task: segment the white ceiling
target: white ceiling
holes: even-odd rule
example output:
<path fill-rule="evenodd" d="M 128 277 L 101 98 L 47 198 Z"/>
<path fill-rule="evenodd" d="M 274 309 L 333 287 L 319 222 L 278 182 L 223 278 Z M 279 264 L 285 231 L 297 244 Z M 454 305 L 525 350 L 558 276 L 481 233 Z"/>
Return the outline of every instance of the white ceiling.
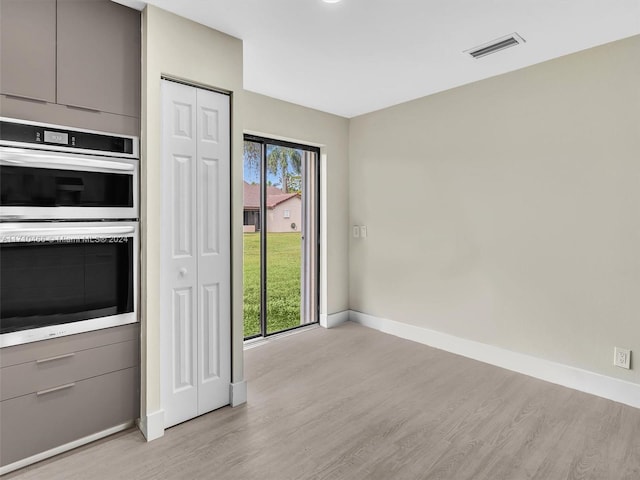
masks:
<path fill-rule="evenodd" d="M 640 33 L 640 0 L 344 0 L 336 4 L 327 4 L 320 0 L 146 0 L 115 0 L 138 8 L 146 2 L 244 40 L 244 86 L 248 90 L 346 117 L 351 117 L 455 87 Z M 520 34 L 526 43 L 477 60 L 462 51 L 513 32 Z"/>

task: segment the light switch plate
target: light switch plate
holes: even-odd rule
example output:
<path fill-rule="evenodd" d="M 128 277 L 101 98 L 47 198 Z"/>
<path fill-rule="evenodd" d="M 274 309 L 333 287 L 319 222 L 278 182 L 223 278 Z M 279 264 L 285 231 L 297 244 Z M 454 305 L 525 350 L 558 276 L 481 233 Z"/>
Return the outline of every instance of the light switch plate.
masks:
<path fill-rule="evenodd" d="M 367 236 L 367 227 L 365 226 L 360 226 L 360 237 L 362 238 L 366 238 Z"/>
<path fill-rule="evenodd" d="M 360 234 L 360 227 L 358 226 L 353 226 L 353 237 L 355 238 L 359 238 Z"/>

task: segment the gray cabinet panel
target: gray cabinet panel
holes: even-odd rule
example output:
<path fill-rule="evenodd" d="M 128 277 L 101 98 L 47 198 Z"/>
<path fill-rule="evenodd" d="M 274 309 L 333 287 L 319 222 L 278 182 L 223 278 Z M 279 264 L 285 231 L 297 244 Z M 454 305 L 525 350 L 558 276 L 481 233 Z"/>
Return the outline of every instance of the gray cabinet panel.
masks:
<path fill-rule="evenodd" d="M 98 330 L 74 335 L 9 347 L 0 349 L 0 366 L 4 368 L 13 365 L 66 354 L 110 344 L 139 339 L 139 323 Z"/>
<path fill-rule="evenodd" d="M 0 371 L 0 397 L 1 401 L 85 379 L 122 369 L 133 367 L 138 364 L 138 340 L 114 344 L 101 347 L 42 358 L 35 361 L 4 368 Z"/>
<path fill-rule="evenodd" d="M 46 393 L 28 395 L 0 402 L 0 438 L 2 438 L 2 447 L 0 451 L 0 465 L 6 465 L 135 419 L 138 415 L 138 368 L 130 368 L 60 387 L 67 387 Z"/>
<path fill-rule="evenodd" d="M 140 74 L 141 28 L 139 11 L 105 0 L 58 0 L 57 17 L 58 26 L 57 39 L 57 103 L 135 117 L 140 117 Z"/>
<path fill-rule="evenodd" d="M 31 101 L 19 98 L 0 95 L 0 116 L 67 126 L 134 136 L 140 136 L 140 123 L 139 118 L 102 112 L 79 109 L 57 104 Z"/>
<path fill-rule="evenodd" d="M 0 0 L 0 89 L 1 93 L 51 102 L 56 102 L 56 0 Z"/>

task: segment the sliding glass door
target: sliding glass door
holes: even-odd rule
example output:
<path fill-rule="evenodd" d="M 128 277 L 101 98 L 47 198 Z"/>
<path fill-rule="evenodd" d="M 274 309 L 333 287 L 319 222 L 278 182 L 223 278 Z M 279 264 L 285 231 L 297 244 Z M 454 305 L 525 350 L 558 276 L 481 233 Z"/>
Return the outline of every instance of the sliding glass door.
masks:
<path fill-rule="evenodd" d="M 316 148 L 245 135 L 244 157 L 244 338 L 265 336 L 318 322 L 318 163 L 319 152 Z"/>

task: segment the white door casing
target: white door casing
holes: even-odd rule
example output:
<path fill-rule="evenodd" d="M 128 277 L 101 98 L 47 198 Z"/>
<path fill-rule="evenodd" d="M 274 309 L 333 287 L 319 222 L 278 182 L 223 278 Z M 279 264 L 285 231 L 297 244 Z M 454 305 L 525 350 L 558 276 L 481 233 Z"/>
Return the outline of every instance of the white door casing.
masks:
<path fill-rule="evenodd" d="M 228 404 L 230 377 L 230 131 L 228 96 L 169 81 L 162 80 L 162 125 L 163 139 L 162 162 L 161 267 L 161 362 L 162 407 L 165 413 L 165 428 Z"/>

